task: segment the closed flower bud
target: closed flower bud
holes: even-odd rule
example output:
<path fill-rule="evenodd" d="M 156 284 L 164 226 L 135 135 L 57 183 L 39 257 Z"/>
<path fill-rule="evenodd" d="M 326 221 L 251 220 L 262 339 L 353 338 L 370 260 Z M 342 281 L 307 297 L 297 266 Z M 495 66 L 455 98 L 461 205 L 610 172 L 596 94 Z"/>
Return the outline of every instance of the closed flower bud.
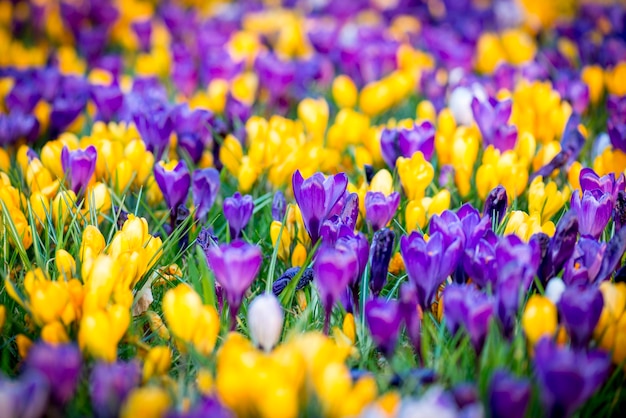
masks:
<path fill-rule="evenodd" d="M 23 359 L 27 357 L 30 350 L 33 344 L 32 340 L 25 335 L 23 334 L 18 334 L 15 339 L 18 350 L 19 356 Z"/>
<path fill-rule="evenodd" d="M 161 318 L 156 312 L 152 311 L 147 311 L 146 313 L 151 331 L 158 334 L 160 338 L 166 340 L 170 340 L 170 335 L 169 331 L 163 322 Z"/>
<path fill-rule="evenodd" d="M 143 380 L 144 382 L 148 380 L 153 376 L 159 376 L 165 374 L 170 368 L 172 357 L 169 347 L 165 346 L 157 346 L 150 349 L 145 359 L 143 369 Z"/>
<path fill-rule="evenodd" d="M 534 294 L 528 301 L 521 320 L 523 329 L 530 344 L 534 346 L 542 337 L 555 335 L 557 328 L 557 310 L 555 305 L 548 298 Z"/>
<path fill-rule="evenodd" d="M 124 404 L 121 411 L 121 418 L 143 417 L 148 418 L 155 418 L 163 416 L 170 406 L 171 402 L 169 396 L 165 390 L 157 387 L 146 387 L 133 390 Z"/>
<path fill-rule="evenodd" d="M 62 323 L 58 321 L 54 321 L 45 325 L 41 331 L 41 339 L 47 343 L 52 345 L 68 343 L 70 341 L 65 328 Z"/>
<path fill-rule="evenodd" d="M 354 107 L 357 101 L 358 91 L 356 86 L 352 80 L 347 75 L 341 75 L 336 77 L 332 85 L 332 93 L 335 103 L 341 108 L 350 108 Z"/>
<path fill-rule="evenodd" d="M 59 192 L 52 202 L 52 219 L 56 226 L 61 226 L 66 225 L 75 212 L 77 199 L 76 194 L 71 190 Z"/>
<path fill-rule="evenodd" d="M 283 313 L 282 308 L 277 298 L 273 294 L 267 293 L 255 298 L 250 304 L 248 310 L 248 324 L 253 341 L 264 350 L 268 352 L 274 347 L 280 338 L 282 332 L 283 320 Z"/>
<path fill-rule="evenodd" d="M 56 251 L 55 258 L 55 265 L 59 274 L 69 280 L 72 278 L 76 271 L 76 264 L 74 258 L 66 251 L 62 249 Z"/>

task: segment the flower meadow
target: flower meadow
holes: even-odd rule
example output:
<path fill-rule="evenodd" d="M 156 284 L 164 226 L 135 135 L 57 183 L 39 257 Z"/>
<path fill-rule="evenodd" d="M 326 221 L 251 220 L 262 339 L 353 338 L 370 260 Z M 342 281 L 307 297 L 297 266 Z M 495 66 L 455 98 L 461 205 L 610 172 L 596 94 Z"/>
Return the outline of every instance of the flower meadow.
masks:
<path fill-rule="evenodd" d="M 349 417 L 390 418 L 619 416 L 626 408 L 626 107 L 626 7 L 624 2 L 554 0 L 281 0 L 222 2 L 198 0 L 13 0 L 0 2 L 0 416 L 10 418 L 67 417 Z"/>

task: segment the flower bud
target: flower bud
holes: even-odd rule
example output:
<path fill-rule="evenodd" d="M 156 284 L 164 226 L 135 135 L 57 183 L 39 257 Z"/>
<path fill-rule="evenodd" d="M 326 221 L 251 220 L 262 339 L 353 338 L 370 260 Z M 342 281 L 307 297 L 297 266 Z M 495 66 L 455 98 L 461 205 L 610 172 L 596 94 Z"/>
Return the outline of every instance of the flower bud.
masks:
<path fill-rule="evenodd" d="M 277 298 L 273 294 L 268 293 L 255 297 L 248 309 L 248 324 L 253 341 L 268 353 L 278 341 L 282 332 L 283 320 L 283 315 L 282 308 Z"/>
<path fill-rule="evenodd" d="M 67 279 L 71 279 L 73 275 L 76 271 L 76 264 L 74 258 L 66 250 L 61 249 L 56 251 L 55 258 L 55 265 L 59 274 Z"/>
<path fill-rule="evenodd" d="M 533 345 L 545 336 L 552 336 L 556 333 L 557 327 L 557 310 L 555 305 L 548 298 L 537 295 L 533 295 L 528 302 L 522 317 L 522 326 L 530 344 Z"/>
<path fill-rule="evenodd" d="M 170 368 L 172 357 L 170 349 L 166 346 L 158 346 L 151 348 L 146 357 L 143 369 L 143 380 L 144 382 L 148 380 L 153 376 L 157 376 L 165 374 Z"/>

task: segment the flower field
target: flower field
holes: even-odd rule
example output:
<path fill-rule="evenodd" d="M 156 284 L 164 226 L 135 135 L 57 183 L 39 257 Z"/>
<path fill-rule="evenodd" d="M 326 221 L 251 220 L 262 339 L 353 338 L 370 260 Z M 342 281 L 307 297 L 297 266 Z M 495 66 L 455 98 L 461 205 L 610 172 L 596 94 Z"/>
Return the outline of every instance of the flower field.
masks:
<path fill-rule="evenodd" d="M 337 417 L 394 418 L 433 417 L 618 417 L 626 411 L 626 42 L 626 5 L 623 1 L 563 0 L 251 0 L 229 2 L 197 0 L 4 0 L 0 8 L 0 418 L 77 417 Z"/>

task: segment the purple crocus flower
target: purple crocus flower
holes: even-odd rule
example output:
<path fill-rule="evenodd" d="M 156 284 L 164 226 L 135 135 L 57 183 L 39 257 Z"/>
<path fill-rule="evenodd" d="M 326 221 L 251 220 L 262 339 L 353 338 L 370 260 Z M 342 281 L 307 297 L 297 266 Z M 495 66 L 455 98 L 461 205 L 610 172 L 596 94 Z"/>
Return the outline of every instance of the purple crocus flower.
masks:
<path fill-rule="evenodd" d="M 489 193 L 485 201 L 483 212 L 484 216 L 489 216 L 494 222 L 498 226 L 505 216 L 508 204 L 508 200 L 506 190 L 502 185 L 498 185 Z"/>
<path fill-rule="evenodd" d="M 107 85 L 93 84 L 90 88 L 90 97 L 95 104 L 98 111 L 97 117 L 101 120 L 108 122 L 114 119 L 115 116 L 122 107 L 124 103 L 124 95 L 119 86 L 115 84 Z"/>
<path fill-rule="evenodd" d="M 315 282 L 319 291 L 322 304 L 326 311 L 324 326 L 324 332 L 328 333 L 330 322 L 330 316 L 334 305 L 339 298 L 342 292 L 346 289 L 357 273 L 358 266 L 357 255 L 352 251 L 343 247 L 335 248 L 327 246 L 322 246 L 316 256 L 313 264 L 313 268 L 315 275 Z"/>
<path fill-rule="evenodd" d="M 192 193 L 195 209 L 196 207 L 195 218 L 204 223 L 207 215 L 211 209 L 215 201 L 220 188 L 220 176 L 218 171 L 213 168 L 207 168 L 205 169 L 199 169 L 194 171 L 192 177 Z"/>
<path fill-rule="evenodd" d="M 491 298 L 471 285 L 463 285 L 451 284 L 445 288 L 443 293 L 444 309 L 444 315 L 448 328 L 451 333 L 456 333 L 460 324 L 462 324 L 468 333 L 472 344 L 477 353 L 480 353 L 483 347 L 489 327 L 490 322 L 494 312 L 494 304 Z"/>
<path fill-rule="evenodd" d="M 559 272 L 574 252 L 579 229 L 579 217 L 573 209 L 565 213 L 557 225 L 555 234 L 549 241 L 546 251 L 537 274 L 545 282 Z"/>
<path fill-rule="evenodd" d="M 601 177 L 596 174 L 591 168 L 586 167 L 581 170 L 579 178 L 581 188 L 583 192 L 598 189 L 605 193 L 610 193 L 612 202 L 616 201 L 618 193 L 625 190 L 626 186 L 626 178 L 622 172 L 617 179 L 614 172 Z"/>
<path fill-rule="evenodd" d="M 210 128 L 213 123 L 213 114 L 207 110 L 201 109 L 190 110 L 187 104 L 176 107 L 173 113 L 174 130 L 176 131 L 178 140 L 177 144 L 179 151 L 183 151 L 187 153 L 192 160 L 197 164 L 201 159 L 204 151 L 212 142 Z"/>
<path fill-rule="evenodd" d="M 374 231 L 384 228 L 391 220 L 394 216 L 400 203 L 400 195 L 398 192 L 394 192 L 387 196 L 380 192 L 375 192 L 367 191 L 365 199 L 366 220 L 370 223 Z"/>
<path fill-rule="evenodd" d="M 608 279 L 619 267 L 623 256 L 626 251 L 626 228 L 623 227 L 618 230 L 615 233 L 608 243 L 602 261 L 599 271 L 595 279 L 596 282 L 600 282 Z"/>
<path fill-rule="evenodd" d="M 581 235 L 588 235 L 595 239 L 599 238 L 611 218 L 612 210 L 612 206 L 611 193 L 603 192 L 599 189 L 595 189 L 590 191 L 588 190 L 583 193 L 582 198 L 579 192 L 573 192 L 570 203 L 572 211 L 578 216 L 579 222 L 579 230 Z"/>
<path fill-rule="evenodd" d="M 132 390 L 140 385 L 141 381 L 141 365 L 136 361 L 124 362 L 120 361 L 113 363 L 108 363 L 100 362 L 95 365 L 91 373 L 89 381 L 89 391 L 94 413 L 97 418 L 112 418 L 117 417 L 124 402 Z"/>
<path fill-rule="evenodd" d="M 339 215 L 334 215 L 324 221 L 320 229 L 320 234 L 321 238 L 325 245 L 329 245 L 332 246 L 336 244 L 337 240 L 341 237 L 345 235 L 351 235 L 353 232 L 342 221 Z"/>
<path fill-rule="evenodd" d="M 51 345 L 44 343 L 37 343 L 30 350 L 26 362 L 26 370 L 37 370 L 44 375 L 50 386 L 50 392 L 52 400 L 56 403 L 62 405 L 68 402 L 74 395 L 78 383 L 81 366 L 81 354 L 79 348 L 74 344 Z"/>
<path fill-rule="evenodd" d="M 431 122 L 425 120 L 420 124 L 415 124 L 411 129 L 401 128 L 385 128 L 381 133 L 380 143 L 382 156 L 387 165 L 392 168 L 395 167 L 396 160 L 400 157 L 410 158 L 415 152 L 420 151 L 426 160 L 431 160 L 434 150 L 435 129 Z"/>
<path fill-rule="evenodd" d="M 617 149 L 623 152 L 626 152 L 626 123 L 619 121 L 614 118 L 609 118 L 607 124 L 607 130 L 611 143 L 615 149 Z"/>
<path fill-rule="evenodd" d="M 255 279 L 260 269 L 262 260 L 262 253 L 259 247 L 240 240 L 236 240 L 228 244 L 217 246 L 212 246 L 205 252 L 209 266 L 213 272 L 217 281 L 222 287 L 226 293 L 226 297 L 230 307 L 231 323 L 231 331 L 235 328 L 237 314 L 243 298 L 244 294 Z"/>
<path fill-rule="evenodd" d="M 8 114 L 0 114 L 0 145 L 5 148 L 12 145 L 23 138 L 28 142 L 33 142 L 37 137 L 40 128 L 39 123 L 33 115 L 25 114 L 16 111 L 12 111 Z"/>
<path fill-rule="evenodd" d="M 350 193 L 345 196 L 340 216 L 342 221 L 346 226 L 352 230 L 356 229 L 356 224 L 358 219 L 359 211 L 359 199 L 357 193 Z"/>
<path fill-rule="evenodd" d="M 67 173 L 71 188 L 75 193 L 84 192 L 95 170 L 97 157 L 97 150 L 92 144 L 84 150 L 77 150 L 71 151 L 66 146 L 62 149 L 61 156 L 62 169 Z"/>
<path fill-rule="evenodd" d="M 169 143 L 170 135 L 174 129 L 170 110 L 167 104 L 153 93 L 151 95 L 138 97 L 139 91 L 133 93 L 131 103 L 131 110 L 132 120 L 145 143 L 149 151 L 154 152 L 155 158 L 160 159 Z"/>
<path fill-rule="evenodd" d="M 131 27 L 138 41 L 139 45 L 139 49 L 144 52 L 149 52 L 151 45 L 152 27 L 152 23 L 150 19 L 139 19 L 135 20 L 131 23 Z"/>
<path fill-rule="evenodd" d="M 154 177 L 172 214 L 175 213 L 177 208 L 186 201 L 190 186 L 191 179 L 185 160 L 180 160 L 173 169 L 166 169 L 162 163 L 154 165 Z"/>
<path fill-rule="evenodd" d="M 607 245 L 587 237 L 581 237 L 576 244 L 574 252 L 564 267 L 563 280 L 567 285 L 582 284 L 588 284 L 594 282 L 600 270 Z"/>
<path fill-rule="evenodd" d="M 353 305 L 354 312 L 358 313 L 360 308 L 359 299 L 361 284 L 361 279 L 367 266 L 369 258 L 369 243 L 366 236 L 360 232 L 355 234 L 351 231 L 347 231 L 336 241 L 336 248 L 345 248 L 352 252 L 356 255 L 357 263 L 357 270 L 355 275 L 349 285 L 352 298 L 351 304 Z"/>
<path fill-rule="evenodd" d="M 497 267 L 495 247 L 487 240 L 483 238 L 478 242 L 474 248 L 466 249 L 463 257 L 463 267 L 467 275 L 471 278 L 473 283 L 476 283 L 479 287 L 484 288 L 489 285 L 494 286 L 497 278 Z"/>
<path fill-rule="evenodd" d="M 4 99 L 6 108 L 13 111 L 17 111 L 23 114 L 28 114 L 32 112 L 41 97 L 41 93 L 30 77 L 17 78 L 13 87 Z"/>
<path fill-rule="evenodd" d="M 392 299 L 388 300 L 384 298 L 376 298 L 368 301 L 365 306 L 365 316 L 370 332 L 375 343 L 384 354 L 388 357 L 392 356 L 396 343 L 402 319 L 402 313 L 399 305 L 397 301 Z"/>
<path fill-rule="evenodd" d="M 306 229 L 314 245 L 319 239 L 322 222 L 328 217 L 335 205 L 343 195 L 347 187 L 348 179 L 346 173 L 341 173 L 325 178 L 323 174 L 317 173 L 305 180 L 302 176 L 299 170 L 295 170 L 292 180 L 293 191 L 295 199 L 300 209 Z"/>
<path fill-rule="evenodd" d="M 449 210 L 445 210 L 439 215 L 435 215 L 430 219 L 429 231 L 431 235 L 437 232 L 441 234 L 444 242 L 444 246 L 450 245 L 454 240 L 459 239 L 461 248 L 464 248 L 466 243 L 466 237 L 463 223 L 457 214 Z"/>
<path fill-rule="evenodd" d="M 369 285 L 373 295 L 378 296 L 386 284 L 388 272 L 388 268 L 393 252 L 395 233 L 387 227 L 374 233 L 370 250 L 370 280 Z"/>
<path fill-rule="evenodd" d="M 234 239 L 240 237 L 241 233 L 248 223 L 253 213 L 254 207 L 253 197 L 249 195 L 242 195 L 237 191 L 233 196 L 225 199 L 223 205 L 224 215 L 229 224 L 230 236 Z"/>
<path fill-rule="evenodd" d="M 286 212 L 287 203 L 283 192 L 279 190 L 275 194 L 272 203 L 272 219 L 275 221 L 282 222 Z"/>
<path fill-rule="evenodd" d="M 401 253 L 409 279 L 414 283 L 418 291 L 418 299 L 422 310 L 428 309 L 433 301 L 438 288 L 454 270 L 458 262 L 461 252 L 461 241 L 457 238 L 448 245 L 445 245 L 443 235 L 439 232 L 432 233 L 427 243 L 424 239 L 423 235 L 415 231 L 409 236 L 403 236 L 400 243 Z"/>
<path fill-rule="evenodd" d="M 609 354 L 600 350 L 580 351 L 564 346 L 560 346 L 550 338 L 544 337 L 535 345 L 534 367 L 540 389 L 541 398 L 547 417 L 569 417 L 605 382 L 609 372 L 611 363 Z"/>
<path fill-rule="evenodd" d="M 576 347 L 583 348 L 587 346 L 591 338 L 593 332 L 602 312 L 604 303 L 602 294 L 598 288 L 592 285 L 582 286 L 574 286 L 567 287 L 561 296 L 559 303 L 559 310 L 566 329 L 571 339 L 572 345 Z"/>
<path fill-rule="evenodd" d="M 514 148 L 517 138 L 517 128 L 513 125 L 508 124 L 512 109 L 512 99 L 507 99 L 500 101 L 492 97 L 484 101 L 474 97 L 471 104 L 473 115 L 483 137 L 485 147 L 492 145 L 497 149 L 503 152 Z"/>
<path fill-rule="evenodd" d="M 407 335 L 412 344 L 421 363 L 422 362 L 421 339 L 421 321 L 418 309 L 418 299 L 417 290 L 413 284 L 409 281 L 402 284 L 399 293 L 399 297 L 400 309 L 405 323 Z"/>
<path fill-rule="evenodd" d="M 0 402 L 2 409 L 3 416 L 14 418 L 37 418 L 42 417 L 48 408 L 48 402 L 50 386 L 45 375 L 35 370 L 29 370 L 24 373 L 16 380 L 11 380 L 7 378 L 0 371 Z"/>
<path fill-rule="evenodd" d="M 503 370 L 498 370 L 493 374 L 489 388 L 489 405 L 492 418 L 525 418 L 526 412 L 531 394 L 531 384 L 527 379 L 517 378 Z"/>

